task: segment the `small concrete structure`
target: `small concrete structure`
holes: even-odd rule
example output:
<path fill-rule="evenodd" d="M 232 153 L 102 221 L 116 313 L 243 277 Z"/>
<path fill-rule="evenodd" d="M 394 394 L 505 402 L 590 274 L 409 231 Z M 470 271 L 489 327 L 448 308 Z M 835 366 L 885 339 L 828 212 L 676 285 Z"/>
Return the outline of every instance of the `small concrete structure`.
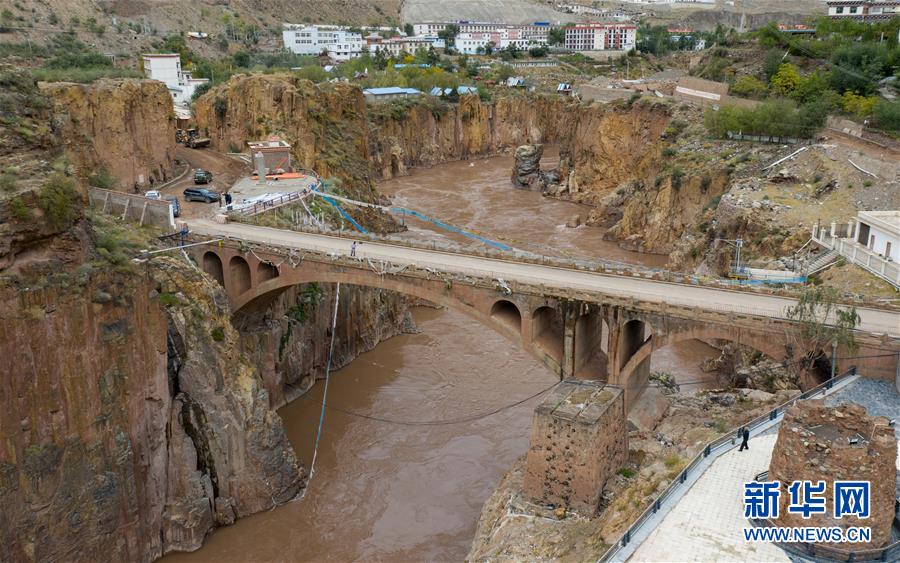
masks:
<path fill-rule="evenodd" d="M 284 141 L 280 140 L 270 140 L 266 141 L 249 141 L 247 144 L 251 153 L 251 158 L 255 158 L 260 152 L 263 156 L 263 164 L 266 169 L 266 174 L 271 174 L 278 170 L 289 172 L 293 170 L 291 164 L 291 145 Z"/>
<path fill-rule="evenodd" d="M 535 410 L 532 426 L 531 444 L 527 455 L 524 494 L 535 502 L 570 509 L 591 517 L 596 513 L 604 486 L 609 478 L 626 462 L 628 453 L 624 394 L 622 389 L 594 381 L 568 379 L 559 383 Z"/>

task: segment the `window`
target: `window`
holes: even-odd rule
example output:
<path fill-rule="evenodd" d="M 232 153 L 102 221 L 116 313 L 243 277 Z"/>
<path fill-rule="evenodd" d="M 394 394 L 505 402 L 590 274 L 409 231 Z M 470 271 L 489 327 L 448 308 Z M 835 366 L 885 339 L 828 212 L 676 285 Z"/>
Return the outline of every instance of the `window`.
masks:
<path fill-rule="evenodd" d="M 839 7 L 835 8 L 835 13 L 838 14 L 843 14 L 844 10 L 844 8 L 842 7 Z"/>
<path fill-rule="evenodd" d="M 849 10 L 851 14 L 856 14 L 858 9 L 857 7 L 850 7 Z"/>

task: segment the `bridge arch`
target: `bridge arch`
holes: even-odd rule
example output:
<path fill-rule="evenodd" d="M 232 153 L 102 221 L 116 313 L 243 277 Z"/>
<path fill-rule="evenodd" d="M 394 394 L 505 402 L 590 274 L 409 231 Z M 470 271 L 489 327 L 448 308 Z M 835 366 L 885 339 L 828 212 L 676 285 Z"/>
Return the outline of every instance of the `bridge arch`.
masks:
<path fill-rule="evenodd" d="M 204 272 L 205 272 L 215 279 L 223 287 L 225 287 L 224 269 L 221 258 L 215 252 L 209 251 L 203 254 L 201 261 L 201 266 Z"/>
<path fill-rule="evenodd" d="M 649 361 L 652 353 L 665 347 L 689 340 L 709 341 L 714 340 L 724 340 L 752 348 L 777 361 L 783 361 L 788 356 L 784 347 L 777 344 L 778 340 L 764 333 L 736 327 L 725 328 L 721 326 L 712 326 L 704 324 L 699 324 L 689 328 L 669 333 L 657 335 L 651 335 L 631 356 L 618 373 L 617 382 L 627 389 L 638 384 L 638 376 L 644 367 L 649 367 Z"/>
<path fill-rule="evenodd" d="M 542 305 L 532 312 L 532 342 L 559 363 L 562 362 L 564 351 L 564 323 L 563 316 L 558 306 Z"/>
<path fill-rule="evenodd" d="M 503 325 L 521 335 L 522 329 L 522 316 L 518 306 L 510 300 L 501 299 L 496 301 L 491 307 L 490 312 L 491 317 Z"/>
<path fill-rule="evenodd" d="M 274 278 L 278 277 L 279 273 L 278 268 L 270 262 L 260 261 L 257 267 L 257 276 L 258 284 Z"/>
<path fill-rule="evenodd" d="M 233 291 L 240 295 L 251 288 L 251 270 L 248 261 L 240 256 L 232 256 L 229 262 L 229 268 L 230 280 L 233 286 Z"/>

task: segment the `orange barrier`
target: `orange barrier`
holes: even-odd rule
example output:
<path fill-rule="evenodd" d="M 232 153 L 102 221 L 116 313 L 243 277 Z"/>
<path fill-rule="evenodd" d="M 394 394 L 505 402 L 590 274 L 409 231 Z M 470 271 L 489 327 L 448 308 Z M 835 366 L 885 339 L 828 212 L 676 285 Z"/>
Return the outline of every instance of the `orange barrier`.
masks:
<path fill-rule="evenodd" d="M 276 181 L 280 179 L 296 179 L 305 178 L 309 176 L 303 173 L 295 172 L 288 172 L 280 174 L 268 174 L 264 177 L 268 180 L 272 180 Z M 251 174 L 251 178 L 258 178 L 258 174 L 254 172 Z"/>

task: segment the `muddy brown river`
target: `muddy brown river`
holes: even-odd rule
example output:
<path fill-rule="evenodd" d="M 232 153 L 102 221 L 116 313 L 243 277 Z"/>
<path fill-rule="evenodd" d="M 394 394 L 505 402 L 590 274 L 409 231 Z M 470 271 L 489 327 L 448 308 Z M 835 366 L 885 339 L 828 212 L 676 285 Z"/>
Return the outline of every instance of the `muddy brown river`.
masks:
<path fill-rule="evenodd" d="M 332 374 L 328 403 L 343 409 L 409 424 L 375 421 L 327 410 L 314 476 L 305 497 L 212 533 L 198 552 L 168 556 L 169 561 L 348 561 L 461 561 L 469 550 L 480 509 L 513 461 L 526 452 L 532 411 L 539 397 L 493 415 L 458 424 L 420 425 L 422 421 L 445 421 L 489 412 L 553 386 L 557 377 L 511 342 L 478 322 L 453 311 L 417 308 L 413 312 L 421 333 L 394 337 Z M 536 193 L 513 189 L 509 180 L 512 158 L 500 157 L 477 161 L 453 163 L 414 171 L 412 175 L 383 183 L 379 188 L 397 203 L 537 252 L 552 247 L 573 256 L 604 258 L 661 267 L 666 258 L 624 251 L 602 238 L 602 231 L 591 227 L 567 228 L 564 223 L 575 213 L 587 214 L 581 205 L 544 199 Z M 700 359 L 719 353 L 704 343 L 692 341 L 654 353 L 651 369 L 671 372 L 688 392 L 714 385 L 714 379 L 697 368 Z M 279 411 L 292 444 L 307 468 L 311 459 L 323 387 L 320 381 L 305 398 L 299 398 Z M 465 241 L 410 221 L 410 236 L 444 238 L 460 242 Z"/>

